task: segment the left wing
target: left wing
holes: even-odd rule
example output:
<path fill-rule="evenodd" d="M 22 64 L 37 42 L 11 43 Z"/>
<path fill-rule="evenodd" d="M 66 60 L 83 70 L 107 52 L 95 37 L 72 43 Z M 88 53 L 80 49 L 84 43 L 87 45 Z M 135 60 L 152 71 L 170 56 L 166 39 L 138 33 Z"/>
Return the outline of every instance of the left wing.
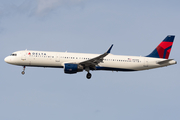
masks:
<path fill-rule="evenodd" d="M 101 62 L 103 62 L 104 57 L 108 55 L 110 52 L 113 46 L 113 43 L 111 46 L 105 53 L 98 56 L 94 58 L 90 59 L 86 61 L 80 62 L 79 64 L 83 66 L 84 66 L 84 68 L 88 67 L 91 68 L 96 69 L 96 65 L 97 65 Z"/>

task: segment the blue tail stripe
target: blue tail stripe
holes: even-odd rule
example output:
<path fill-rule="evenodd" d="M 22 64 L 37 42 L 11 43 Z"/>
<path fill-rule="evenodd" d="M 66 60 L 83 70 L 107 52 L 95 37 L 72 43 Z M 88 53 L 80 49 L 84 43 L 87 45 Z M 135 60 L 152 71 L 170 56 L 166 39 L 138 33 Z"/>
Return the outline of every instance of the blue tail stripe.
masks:
<path fill-rule="evenodd" d="M 158 52 L 156 48 L 152 53 L 145 57 L 149 57 L 160 58 Z"/>
<path fill-rule="evenodd" d="M 167 42 L 173 42 L 174 41 L 174 37 L 176 36 L 170 35 L 168 36 L 162 41 Z"/>
<path fill-rule="evenodd" d="M 171 49 L 172 46 L 169 47 L 164 50 L 164 53 L 163 58 L 165 59 L 167 51 L 167 50 Z"/>

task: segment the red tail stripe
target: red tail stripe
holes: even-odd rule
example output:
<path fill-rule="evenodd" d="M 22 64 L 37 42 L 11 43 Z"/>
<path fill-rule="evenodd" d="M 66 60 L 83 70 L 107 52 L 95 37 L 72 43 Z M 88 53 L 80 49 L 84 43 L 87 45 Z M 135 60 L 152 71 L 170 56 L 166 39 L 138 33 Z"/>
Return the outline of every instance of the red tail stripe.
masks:
<path fill-rule="evenodd" d="M 157 49 L 159 57 L 162 58 L 163 58 L 164 53 L 164 49 L 160 46 L 159 46 L 155 49 Z"/>
<path fill-rule="evenodd" d="M 172 46 L 173 42 L 162 42 L 158 45 L 165 49 L 171 46 Z"/>

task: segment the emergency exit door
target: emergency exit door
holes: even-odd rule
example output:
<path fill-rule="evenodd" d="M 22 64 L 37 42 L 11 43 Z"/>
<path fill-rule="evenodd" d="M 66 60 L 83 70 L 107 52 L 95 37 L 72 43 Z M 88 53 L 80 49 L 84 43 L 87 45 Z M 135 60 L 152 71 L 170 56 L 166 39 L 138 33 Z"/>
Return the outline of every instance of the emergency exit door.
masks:
<path fill-rule="evenodd" d="M 22 61 L 26 60 L 26 51 L 25 51 L 21 53 L 21 60 L 24 60 Z"/>
<path fill-rule="evenodd" d="M 60 54 L 56 54 L 56 62 L 60 62 Z"/>
<path fill-rule="evenodd" d="M 148 67 L 148 58 L 145 58 L 144 61 L 144 67 Z"/>

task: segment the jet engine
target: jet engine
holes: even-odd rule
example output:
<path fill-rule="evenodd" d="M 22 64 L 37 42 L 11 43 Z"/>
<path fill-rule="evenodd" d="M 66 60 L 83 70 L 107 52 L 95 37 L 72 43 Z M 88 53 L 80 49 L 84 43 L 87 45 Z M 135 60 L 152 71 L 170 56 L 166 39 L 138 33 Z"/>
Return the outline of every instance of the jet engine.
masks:
<path fill-rule="evenodd" d="M 65 63 L 64 66 L 64 73 L 71 74 L 72 74 L 83 71 L 84 67 L 83 66 L 79 64 L 69 63 Z"/>

